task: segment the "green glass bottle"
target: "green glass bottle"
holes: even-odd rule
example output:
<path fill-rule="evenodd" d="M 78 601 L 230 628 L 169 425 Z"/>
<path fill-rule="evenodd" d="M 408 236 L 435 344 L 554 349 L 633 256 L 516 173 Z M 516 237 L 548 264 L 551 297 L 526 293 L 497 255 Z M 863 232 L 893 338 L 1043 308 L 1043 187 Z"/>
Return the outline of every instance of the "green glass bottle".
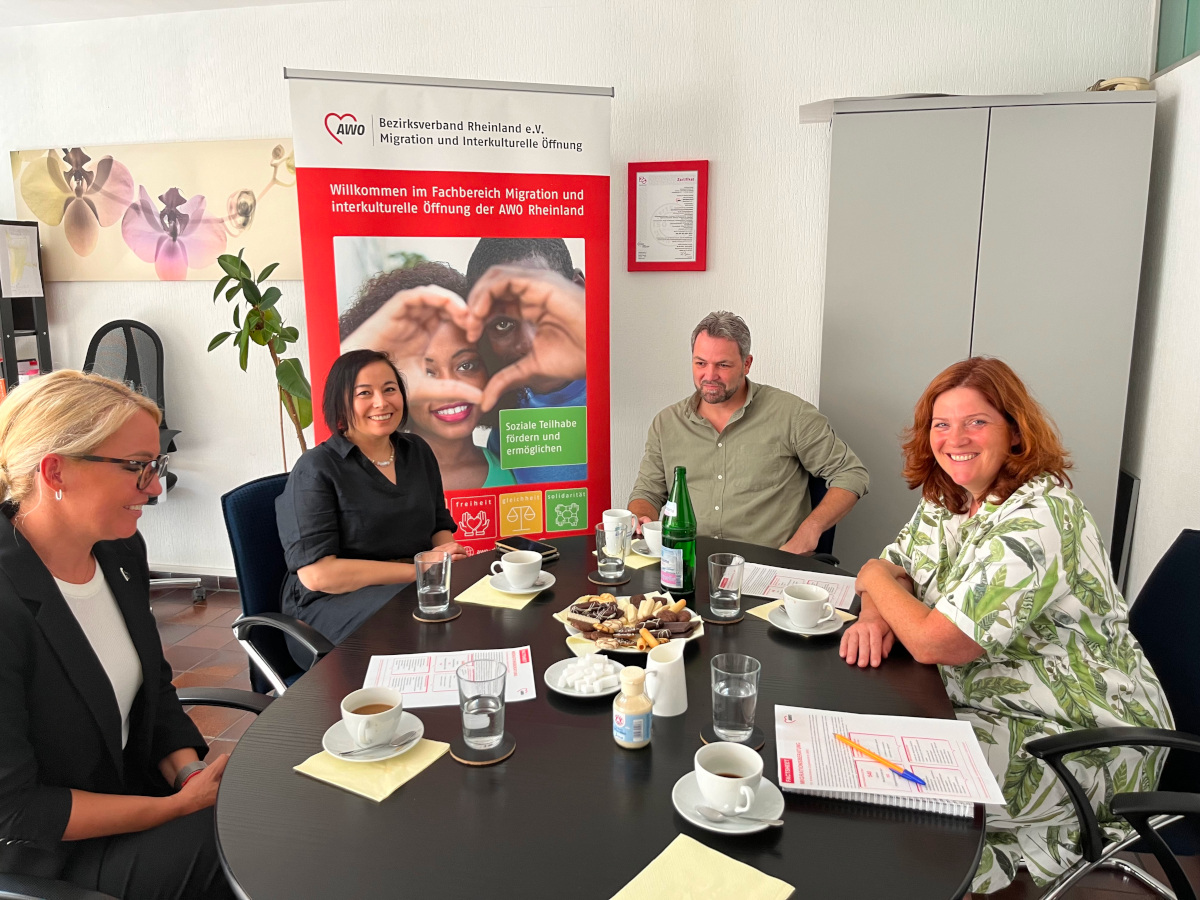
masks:
<path fill-rule="evenodd" d="M 688 491 L 685 467 L 677 466 L 668 502 L 664 505 L 662 513 L 662 545 L 660 581 L 662 588 L 677 597 L 691 597 L 695 590 L 697 522 Z"/>

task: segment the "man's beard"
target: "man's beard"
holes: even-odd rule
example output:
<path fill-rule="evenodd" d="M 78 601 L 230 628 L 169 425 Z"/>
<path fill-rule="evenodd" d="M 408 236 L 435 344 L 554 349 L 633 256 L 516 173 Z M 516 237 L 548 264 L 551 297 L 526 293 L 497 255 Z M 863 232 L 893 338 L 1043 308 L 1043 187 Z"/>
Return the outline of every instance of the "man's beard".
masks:
<path fill-rule="evenodd" d="M 700 392 L 702 401 L 712 404 L 718 404 L 726 402 L 734 396 L 740 388 L 741 384 L 732 385 L 727 388 L 723 385 L 715 383 L 706 383 L 702 382 Z M 714 395 L 706 395 L 706 391 L 717 391 Z"/>

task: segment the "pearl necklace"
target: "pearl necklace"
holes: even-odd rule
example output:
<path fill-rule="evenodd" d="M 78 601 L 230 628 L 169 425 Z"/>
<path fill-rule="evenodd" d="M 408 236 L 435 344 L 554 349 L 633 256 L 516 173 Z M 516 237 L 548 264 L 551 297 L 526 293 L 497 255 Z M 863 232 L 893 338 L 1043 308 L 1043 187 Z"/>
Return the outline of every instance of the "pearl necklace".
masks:
<path fill-rule="evenodd" d="M 394 445 L 390 457 L 386 460 L 371 460 L 377 467 L 386 467 L 393 464 L 395 457 L 395 449 Z"/>

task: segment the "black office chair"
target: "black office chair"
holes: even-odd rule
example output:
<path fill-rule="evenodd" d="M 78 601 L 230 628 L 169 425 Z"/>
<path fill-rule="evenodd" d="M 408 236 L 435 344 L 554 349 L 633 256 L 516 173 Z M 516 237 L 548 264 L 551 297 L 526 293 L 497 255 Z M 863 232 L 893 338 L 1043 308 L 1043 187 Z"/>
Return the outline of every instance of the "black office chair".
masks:
<path fill-rule="evenodd" d="M 1109 728 L 1085 729 L 1030 741 L 1025 747 L 1034 757 L 1045 760 L 1065 785 L 1081 826 L 1082 860 L 1059 879 L 1041 900 L 1057 900 L 1093 868 L 1115 868 L 1133 877 L 1163 897 L 1172 897 L 1163 885 L 1138 866 L 1113 856 L 1121 850 L 1152 851 L 1163 869 L 1178 900 L 1197 900 L 1175 855 L 1192 855 L 1200 848 L 1200 768 L 1193 753 L 1200 753 L 1200 671 L 1193 649 L 1200 644 L 1200 531 L 1184 530 L 1156 566 L 1131 609 L 1130 628 L 1160 680 L 1178 730 L 1151 728 Z M 1083 790 L 1064 764 L 1063 757 L 1074 752 L 1118 746 L 1158 746 L 1171 748 L 1157 792 L 1128 792 L 1114 796 L 1110 808 L 1133 825 L 1136 832 L 1123 840 L 1106 845 L 1096 817 Z"/>
<path fill-rule="evenodd" d="M 110 895 L 79 887 L 67 882 L 32 876 L 0 873 L 0 900 L 117 900 Z M 260 714 L 268 707 L 274 698 L 238 689 L 193 687 L 176 691 L 184 706 L 220 706 Z"/>
<path fill-rule="evenodd" d="M 812 558 L 836 566 L 840 565 L 840 560 L 832 554 L 836 525 L 822 533 Z M 827 482 L 821 477 L 811 474 L 809 476 L 808 488 L 811 508 L 815 508 L 825 496 L 828 490 Z"/>
<path fill-rule="evenodd" d="M 288 477 L 286 473 L 264 477 L 244 484 L 221 496 L 221 504 L 232 548 L 243 613 L 233 624 L 234 635 L 254 664 L 250 674 L 252 687 L 261 694 L 273 689 L 278 697 L 314 663 L 334 648 L 333 644 L 309 625 L 281 612 L 280 597 L 282 585 L 288 570 L 276 523 L 275 500 L 282 493 Z M 285 636 L 290 637 L 312 655 L 306 667 L 298 665 L 289 650 Z"/>
<path fill-rule="evenodd" d="M 101 327 L 92 338 L 85 357 L 83 371 L 95 373 L 127 384 L 156 402 L 162 414 L 160 429 L 160 453 L 176 452 L 174 439 L 180 432 L 167 426 L 165 406 L 163 348 L 160 338 L 148 325 L 132 320 L 116 320 Z M 168 492 L 177 481 L 176 473 L 168 471 L 165 488 Z"/>

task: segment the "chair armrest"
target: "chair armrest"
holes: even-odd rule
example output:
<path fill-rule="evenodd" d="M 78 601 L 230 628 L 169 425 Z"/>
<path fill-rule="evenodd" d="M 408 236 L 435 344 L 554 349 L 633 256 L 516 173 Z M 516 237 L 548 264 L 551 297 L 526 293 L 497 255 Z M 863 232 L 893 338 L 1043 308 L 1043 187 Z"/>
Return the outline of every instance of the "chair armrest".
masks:
<path fill-rule="evenodd" d="M 811 557 L 813 559 L 836 567 L 840 567 L 840 559 L 831 553 L 814 552 Z"/>
<path fill-rule="evenodd" d="M 189 706 L 214 706 L 230 708 L 260 714 L 270 705 L 274 698 L 251 691 L 229 688 L 188 687 L 176 690 L 181 704 Z"/>
<path fill-rule="evenodd" d="M 319 632 L 307 624 L 293 617 L 280 613 L 269 612 L 251 616 L 240 616 L 231 626 L 238 641 L 248 640 L 248 636 L 253 627 L 264 626 L 279 630 L 303 646 L 312 656 L 312 661 L 304 667 L 306 671 L 319 660 L 334 649 L 334 645 Z"/>
<path fill-rule="evenodd" d="M 1200 794 L 1176 792 L 1134 792 L 1119 794 L 1113 797 L 1111 805 L 1113 812 L 1129 821 L 1162 867 L 1177 897 L 1181 900 L 1195 899 L 1196 895 L 1187 877 L 1171 849 L 1159 833 L 1151 819 L 1158 816 L 1187 816 L 1200 817 Z M 1174 819 L 1156 822 L 1161 827 L 1173 823 Z"/>
<path fill-rule="evenodd" d="M 1032 756 L 1045 761 L 1060 779 L 1068 793 L 1081 827 L 1081 848 L 1084 858 L 1091 862 L 1099 860 L 1103 854 L 1104 838 L 1094 811 L 1083 788 L 1067 768 L 1062 757 L 1070 753 L 1117 746 L 1156 746 L 1200 752 L 1200 738 L 1188 734 L 1167 729 L 1140 727 L 1111 727 L 1078 730 L 1036 739 L 1026 743 L 1025 748 Z"/>
<path fill-rule="evenodd" d="M 31 876 L 0 873 L 0 900 L 117 900 L 110 895 L 77 886 L 70 883 Z"/>

